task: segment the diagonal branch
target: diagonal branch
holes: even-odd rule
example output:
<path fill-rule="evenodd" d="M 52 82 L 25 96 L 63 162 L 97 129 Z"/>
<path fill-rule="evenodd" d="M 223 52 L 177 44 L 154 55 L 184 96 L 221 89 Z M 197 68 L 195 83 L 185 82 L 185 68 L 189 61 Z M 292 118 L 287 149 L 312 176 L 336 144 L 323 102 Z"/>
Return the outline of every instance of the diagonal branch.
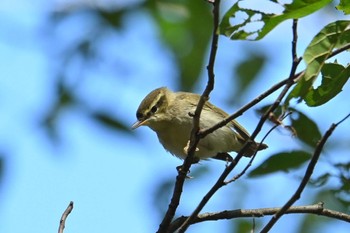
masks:
<path fill-rule="evenodd" d="M 207 67 L 208 73 L 208 80 L 207 85 L 203 93 L 200 98 L 195 111 L 193 115 L 193 127 L 191 132 L 188 153 L 181 168 L 180 168 L 177 176 L 175 185 L 172 197 L 166 213 L 161 223 L 157 232 L 166 232 L 175 214 L 176 210 L 179 205 L 184 183 L 187 173 L 189 170 L 193 161 L 194 154 L 198 143 L 200 139 L 199 135 L 198 137 L 200 118 L 201 112 L 205 103 L 209 98 L 210 93 L 214 88 L 214 83 L 215 79 L 214 68 L 218 44 L 218 32 L 219 18 L 220 14 L 219 12 L 220 0 L 215 0 L 217 1 L 212 2 L 213 6 L 213 26 L 212 41 L 210 53 L 209 62 Z"/>
<path fill-rule="evenodd" d="M 271 219 L 261 231 L 261 233 L 267 233 L 279 219 L 283 215 L 287 212 L 287 211 L 300 197 L 305 187 L 310 179 L 314 169 L 317 163 L 323 148 L 328 139 L 331 135 L 337 126 L 347 119 L 350 115 L 349 113 L 347 116 L 337 123 L 331 125 L 329 129 L 326 132 L 318 143 L 316 147 L 313 155 L 311 159 L 305 172 L 305 174 L 298 188 L 292 196 L 285 204 Z"/>
<path fill-rule="evenodd" d="M 296 69 L 301 60 L 300 57 L 298 60 L 296 54 L 293 54 L 293 61 L 290 74 L 288 79 L 286 80 L 285 85 L 283 89 L 275 101 L 265 113 L 261 118 L 250 138 L 241 149 L 238 153 L 234 160 L 232 161 L 230 165 L 226 167 L 222 174 L 217 181 L 203 198 L 193 212 L 179 228 L 178 231 L 179 233 L 183 232 L 187 229 L 194 219 L 200 212 L 204 207 L 210 199 L 216 192 L 218 190 L 222 187 L 227 184 L 224 180 L 236 166 L 246 150 L 249 148 L 250 142 L 254 140 L 258 133 L 261 131 L 262 127 L 268 118 L 271 112 L 273 112 L 280 104 L 282 100 L 287 93 L 290 88 L 294 85 L 296 79 L 298 79 L 302 73 L 301 73 L 295 79 L 296 73 L 295 75 Z M 293 43 L 292 48 L 293 53 L 297 50 L 293 47 L 296 46 L 296 38 L 294 38 L 297 35 L 296 31 L 297 21 L 295 21 L 295 27 L 293 23 L 293 41 L 295 40 L 295 43 Z M 202 137 L 206 136 L 210 132 L 210 130 L 216 126 L 215 126 L 206 131 L 207 134 L 202 133 Z M 277 87 L 274 91 L 278 89 Z M 212 132 L 217 129 L 214 129 Z"/>
<path fill-rule="evenodd" d="M 288 83 L 293 82 L 292 84 L 296 84 L 303 75 L 305 71 L 306 70 L 303 71 L 295 74 L 292 79 L 290 77 L 286 78 L 274 85 L 247 104 L 242 107 L 234 113 L 223 120 L 217 123 L 211 127 L 206 129 L 201 130 L 199 133 L 200 137 L 203 138 L 209 134 L 222 127 L 226 125 L 231 121 L 242 115 L 245 112 L 257 104 L 268 96 L 275 92 L 279 89 L 284 86 Z M 332 52 L 328 58 L 329 59 L 349 49 L 350 49 L 350 44 L 348 44 Z M 294 43 L 291 44 L 294 46 Z M 293 55 L 293 59 L 294 61 L 294 57 Z"/>
<path fill-rule="evenodd" d="M 247 209 L 243 210 L 241 209 L 211 213 L 204 213 L 199 215 L 193 220 L 192 224 L 208 221 L 214 221 L 227 219 L 244 218 L 251 217 L 255 218 L 259 217 L 263 217 L 276 214 L 282 208 L 259 208 L 257 209 Z M 301 206 L 294 206 L 289 208 L 284 214 L 311 214 L 328 217 L 350 223 L 350 215 L 340 212 L 324 208 L 323 203 L 321 202 L 313 205 Z M 187 218 L 187 216 L 181 216 L 172 222 L 170 226 L 170 232 L 174 232 Z"/>
<path fill-rule="evenodd" d="M 268 96 L 275 92 L 282 87 L 285 86 L 285 87 L 275 102 L 275 105 L 271 107 L 261 119 L 257 128 L 252 135 L 251 139 L 254 139 L 264 123 L 268 119 L 268 114 L 276 109 L 283 98 L 292 85 L 294 85 L 303 75 L 304 71 L 295 74 L 296 66 L 293 66 L 289 77 L 279 82 L 231 115 L 209 128 L 199 131 L 199 119 L 201 110 L 211 91 L 214 85 L 214 74 L 213 70 L 217 46 L 218 36 L 215 27 L 218 23 L 214 23 L 214 30 L 211 50 L 210 61 L 208 67 L 208 75 L 209 77 L 208 84 L 198 104 L 194 117 L 193 129 L 191 133 L 191 140 L 188 155 L 184 162 L 181 171 L 176 178 L 176 181 L 171 201 L 163 220 L 157 232 L 166 232 L 172 219 L 173 219 L 176 210 L 179 203 L 186 174 L 190 167 L 194 152 L 199 140 L 204 137 L 227 124 L 236 118 Z M 223 172 L 217 181 L 201 202 L 193 213 L 187 220 L 185 228 L 187 229 L 188 225 L 196 216 L 215 192 L 225 184 L 224 180 L 235 167 L 239 161 L 249 144 L 247 143 L 237 155 L 231 163 Z M 333 57 L 342 52 L 350 48 L 350 44 L 336 50 L 329 56 L 329 58 Z M 293 64 L 299 63 L 301 59 L 293 59 Z M 214 1 L 214 8 L 219 5 L 219 1 Z M 215 18 L 215 12 L 214 15 L 214 22 L 217 22 Z M 296 46 L 296 42 L 291 45 Z M 295 47 L 291 50 L 296 51 Z M 297 35 L 295 32 L 293 36 Z"/>
<path fill-rule="evenodd" d="M 68 206 L 64 212 L 61 217 L 59 226 L 58 233 L 63 233 L 65 226 L 65 222 L 68 216 L 71 212 L 73 208 L 73 201 L 71 201 Z"/>

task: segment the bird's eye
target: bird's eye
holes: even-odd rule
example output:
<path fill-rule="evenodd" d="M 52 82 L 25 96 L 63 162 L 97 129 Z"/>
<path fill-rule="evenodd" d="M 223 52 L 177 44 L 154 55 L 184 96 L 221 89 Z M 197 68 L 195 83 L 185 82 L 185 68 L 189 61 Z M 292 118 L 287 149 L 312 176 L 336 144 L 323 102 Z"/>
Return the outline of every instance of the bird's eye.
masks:
<path fill-rule="evenodd" d="M 151 109 L 151 112 L 154 113 L 158 110 L 157 106 L 153 106 Z"/>
<path fill-rule="evenodd" d="M 142 119 L 143 118 L 143 114 L 139 112 L 138 111 L 136 115 L 137 119 Z"/>

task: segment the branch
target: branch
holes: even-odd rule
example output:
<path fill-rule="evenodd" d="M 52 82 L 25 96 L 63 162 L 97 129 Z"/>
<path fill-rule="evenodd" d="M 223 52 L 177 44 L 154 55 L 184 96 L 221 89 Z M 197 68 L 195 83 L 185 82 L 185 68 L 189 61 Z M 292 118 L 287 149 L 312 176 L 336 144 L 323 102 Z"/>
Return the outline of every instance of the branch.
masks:
<path fill-rule="evenodd" d="M 225 184 L 230 184 L 228 183 L 234 182 L 240 178 L 241 176 L 245 174 L 245 173 L 251 166 L 252 165 L 258 151 L 255 151 L 255 152 L 251 158 L 250 158 L 249 162 L 241 172 L 236 175 L 231 179 L 227 181 L 225 181 Z M 275 124 L 265 135 L 261 141 L 258 143 L 263 144 L 264 141 L 271 132 L 279 126 L 281 125 L 279 124 Z"/>
<path fill-rule="evenodd" d="M 274 85 L 266 91 L 261 94 L 250 102 L 242 107 L 233 114 L 209 128 L 201 130 L 198 134 L 199 134 L 201 138 L 203 138 L 209 134 L 222 127 L 226 125 L 231 121 L 240 116 L 246 111 L 257 104 L 268 96 L 275 92 L 279 89 L 284 86 L 288 83 L 293 82 L 292 84 L 294 84 L 299 81 L 299 80 L 303 75 L 305 71 L 306 70 L 303 71 L 295 74 L 291 80 L 291 77 L 286 78 Z M 348 44 L 332 52 L 328 58 L 329 59 L 339 54 L 340 53 L 350 49 L 350 44 Z M 294 42 L 292 42 L 292 46 L 294 46 Z M 294 57 L 293 55 L 293 59 L 294 61 Z M 291 50 L 295 51 L 294 49 Z M 295 44 L 296 46 L 296 41 Z"/>
<path fill-rule="evenodd" d="M 283 98 L 292 85 L 293 85 L 303 76 L 304 72 L 305 71 L 292 75 L 276 84 L 231 115 L 209 128 L 198 131 L 199 127 L 199 121 L 196 127 L 197 122 L 196 118 L 199 120 L 198 112 L 194 114 L 194 125 L 191 135 L 191 139 L 194 137 L 194 141 L 190 140 L 190 145 L 187 158 L 185 160 L 181 170 L 182 172 L 178 174 L 172 198 L 165 216 L 157 232 L 165 232 L 175 214 L 176 209 L 179 204 L 183 185 L 186 174 L 190 167 L 192 158 L 198 141 L 219 128 L 224 126 L 236 118 L 268 96 L 275 92 L 282 87 L 285 86 L 285 87 L 281 94 L 275 102 L 275 105 L 270 108 L 262 118 L 257 128 L 252 135 L 252 139 L 256 137 L 257 134 L 268 117 L 268 114 L 276 109 Z M 218 189 L 225 185 L 224 180 L 237 164 L 245 151 L 248 147 L 248 144 L 246 144 L 227 168 L 223 172 L 217 181 L 202 200 L 195 210 L 189 218 L 185 226 L 186 230 L 192 220 L 200 211 Z M 214 73 L 210 71 L 212 66 L 207 65 L 209 77 L 208 84 L 196 108 L 201 109 L 208 97 L 210 92 L 213 88 L 214 82 Z M 216 55 L 217 41 L 218 37 L 214 28 L 213 38 L 211 48 L 211 57 L 210 61 L 215 61 L 215 57 L 212 54 Z M 350 48 L 350 44 L 334 51 L 329 57 L 330 58 Z M 291 74 L 296 71 L 297 64 L 301 59 L 297 60 L 293 59 L 293 66 L 291 70 Z M 219 1 L 215 1 L 214 7 L 219 5 Z M 295 51 L 296 41 L 295 42 L 292 49 Z M 297 34 L 294 32 L 293 37 Z M 213 80 L 210 81 L 212 76 Z M 216 23 L 214 23 L 214 27 L 215 27 Z M 196 136 L 193 136 L 195 132 Z"/>
<path fill-rule="evenodd" d="M 280 103 L 289 90 L 296 81 L 303 73 L 301 73 L 297 77 L 295 73 L 297 67 L 301 60 L 301 58 L 297 59 L 295 54 L 293 54 L 293 60 L 291 71 L 289 77 L 284 84 L 285 85 L 283 89 L 275 101 L 270 107 L 264 114 L 261 118 L 250 138 L 244 145 L 238 153 L 234 160 L 226 168 L 218 179 L 217 181 L 203 198 L 193 212 L 181 226 L 178 230 L 179 233 L 185 232 L 194 219 L 200 212 L 204 207 L 213 195 L 222 187 L 227 184 L 224 180 L 236 166 L 246 150 L 249 148 L 250 142 L 254 140 L 257 135 L 261 130 L 263 125 L 269 117 L 270 113 L 274 111 L 280 104 Z M 203 137 L 217 129 L 218 128 L 223 126 L 229 122 L 225 122 L 227 119 L 232 118 L 232 114 L 230 117 L 226 119 L 201 133 L 200 136 Z M 295 22 L 295 28 L 293 25 L 293 37 L 296 35 L 296 20 Z M 295 39 L 295 43 L 293 43 L 292 49 L 293 53 L 297 50 L 293 47 L 296 45 L 296 38 L 292 38 Z M 269 90 L 276 91 L 280 87 L 275 85 L 273 88 L 277 88 L 275 89 L 270 88 Z M 260 101 L 258 96 L 257 101 Z M 268 90 L 266 93 L 270 93 Z M 267 95 L 263 95 L 266 97 Z M 238 113 L 236 112 L 234 115 Z M 216 129 L 213 127 L 217 127 Z"/>
<path fill-rule="evenodd" d="M 261 208 L 257 209 L 248 209 L 244 210 L 240 209 L 235 210 L 218 212 L 214 213 L 204 213 L 199 215 L 193 220 L 192 224 L 194 224 L 206 221 L 215 221 L 219 220 L 241 218 L 252 217 L 254 218 L 259 217 L 263 217 L 276 214 L 282 208 Z M 313 205 L 301 206 L 294 206 L 289 208 L 284 214 L 312 214 L 319 215 L 339 220 L 344 221 L 350 223 L 350 215 L 340 212 L 324 208 L 323 203 L 321 202 Z M 170 232 L 174 232 L 187 218 L 187 216 L 181 216 L 172 222 L 170 226 Z"/>
<path fill-rule="evenodd" d="M 318 143 L 316 147 L 313 155 L 309 164 L 305 172 L 305 174 L 298 188 L 292 196 L 286 203 L 271 219 L 261 231 L 261 233 L 267 233 L 273 226 L 283 214 L 287 213 L 288 209 L 299 199 L 305 187 L 310 179 L 317 162 L 319 158 L 323 148 L 326 142 L 333 132 L 337 126 L 347 119 L 350 115 L 349 113 L 347 116 L 337 123 L 331 125 L 329 129 L 326 132 Z"/>
<path fill-rule="evenodd" d="M 217 1 L 212 2 L 213 6 L 213 26 L 212 41 L 210 53 L 209 62 L 207 67 L 208 73 L 208 80 L 207 85 L 203 93 L 200 98 L 195 111 L 193 115 L 193 127 L 191 132 L 188 150 L 188 153 L 181 168 L 178 169 L 178 173 L 172 197 L 166 213 L 161 223 L 157 232 L 160 233 L 168 231 L 169 224 L 170 224 L 175 214 L 177 208 L 179 204 L 182 192 L 185 179 L 190 168 L 193 162 L 193 159 L 200 137 L 198 136 L 200 119 L 201 112 L 205 103 L 209 98 L 210 93 L 214 88 L 214 83 L 215 79 L 214 68 L 218 44 L 218 38 L 219 12 L 220 0 L 215 0 Z"/>
<path fill-rule="evenodd" d="M 73 208 L 73 201 L 71 201 L 66 209 L 63 213 L 61 217 L 59 226 L 58 233 L 63 233 L 63 231 L 65 227 L 65 222 L 68 216 L 71 212 Z"/>

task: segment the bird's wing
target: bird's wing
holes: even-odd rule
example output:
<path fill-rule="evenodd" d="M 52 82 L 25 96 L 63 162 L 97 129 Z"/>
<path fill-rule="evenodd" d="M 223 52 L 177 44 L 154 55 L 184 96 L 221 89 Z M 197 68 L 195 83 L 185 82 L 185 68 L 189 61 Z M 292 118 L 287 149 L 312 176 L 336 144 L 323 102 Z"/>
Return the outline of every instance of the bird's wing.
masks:
<path fill-rule="evenodd" d="M 238 134 L 238 139 L 243 141 L 244 142 L 250 138 L 250 135 L 244 127 L 239 124 L 236 120 L 233 120 L 228 123 L 228 126 L 232 127 Z M 223 119 L 228 117 L 229 116 L 226 112 L 221 109 L 217 107 L 215 107 L 216 113 L 220 115 Z M 213 110 L 214 112 L 214 104 L 213 106 L 210 102 L 206 102 L 205 105 L 207 107 Z"/>
<path fill-rule="evenodd" d="M 239 140 L 243 143 L 249 139 L 250 137 L 250 135 L 244 127 L 239 124 L 236 120 L 232 120 L 228 125 L 234 129 L 237 134 L 238 140 Z M 210 103 L 211 102 L 206 101 L 204 105 L 204 109 L 206 108 L 213 112 L 214 112 L 219 115 L 223 119 L 228 117 L 229 116 L 226 112 Z M 195 100 L 193 104 L 193 106 L 196 106 L 200 98 L 200 95 L 192 93 L 182 93 L 187 95 L 182 95 L 179 93 L 178 97 L 181 99 L 185 99 L 188 94 L 192 95 L 192 99 L 194 99 Z"/>

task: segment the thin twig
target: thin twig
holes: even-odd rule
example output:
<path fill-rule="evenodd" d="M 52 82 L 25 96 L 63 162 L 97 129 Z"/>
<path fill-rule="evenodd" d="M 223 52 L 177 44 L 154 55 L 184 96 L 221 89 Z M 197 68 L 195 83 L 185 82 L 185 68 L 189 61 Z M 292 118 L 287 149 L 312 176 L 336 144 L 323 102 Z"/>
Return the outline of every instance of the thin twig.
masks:
<path fill-rule="evenodd" d="M 192 213 L 180 227 L 178 230 L 180 233 L 185 231 L 194 219 L 200 212 L 210 199 L 216 192 L 217 190 L 227 184 L 224 181 L 228 175 L 235 167 L 238 163 L 249 146 L 251 141 L 253 141 L 257 135 L 261 130 L 263 125 L 266 121 L 271 113 L 277 108 L 284 97 L 295 82 L 295 80 L 299 78 L 303 73 L 301 73 L 296 77 L 295 73 L 298 65 L 302 59 L 293 59 L 291 71 L 289 77 L 286 81 L 285 85 L 283 89 L 275 101 L 263 115 L 260 120 L 249 140 L 246 142 L 230 165 L 226 167 L 222 174 L 217 181 L 203 198 Z M 297 57 L 295 53 L 292 58 Z M 293 30 L 296 30 L 296 28 L 293 27 Z M 202 135 L 207 135 L 202 132 Z M 294 32 L 293 35 L 297 35 Z M 208 132 L 208 130 L 205 131 Z"/>
<path fill-rule="evenodd" d="M 326 132 L 321 139 L 317 144 L 313 155 L 309 163 L 305 172 L 305 174 L 299 186 L 295 192 L 292 196 L 285 204 L 271 219 L 266 225 L 260 232 L 263 233 L 267 233 L 279 219 L 281 216 L 285 214 L 288 210 L 301 196 L 301 194 L 306 186 L 312 175 L 315 167 L 318 161 L 324 146 L 328 139 L 331 135 L 337 126 L 347 119 L 350 115 L 349 113 L 346 117 L 345 117 L 340 121 L 336 123 L 331 125 L 329 129 Z"/>
<path fill-rule="evenodd" d="M 199 141 L 201 138 L 198 136 L 200 119 L 201 112 L 205 103 L 209 98 L 210 93 L 214 88 L 215 76 L 214 71 L 214 67 L 218 44 L 218 38 L 219 12 L 220 0 L 217 0 L 212 3 L 213 5 L 213 26 L 212 41 L 209 60 L 207 68 L 208 72 L 208 80 L 207 85 L 203 93 L 200 98 L 195 111 L 193 115 L 193 127 L 191 132 L 189 146 L 187 155 L 181 168 L 178 173 L 172 197 L 166 213 L 161 223 L 157 232 L 160 233 L 167 232 L 168 227 L 175 214 L 176 210 L 179 205 L 184 183 L 185 179 L 190 168 L 193 162 L 193 158 Z"/>
<path fill-rule="evenodd" d="M 207 221 L 214 221 L 227 219 L 246 218 L 248 217 L 259 218 L 276 214 L 282 208 L 260 208 L 256 209 L 248 209 L 244 210 L 240 209 L 227 211 L 223 211 L 214 213 L 204 213 L 199 215 L 194 219 L 192 223 L 194 224 Z M 324 208 L 323 203 L 321 202 L 313 205 L 299 206 L 294 206 L 289 208 L 284 214 L 311 214 L 328 217 L 350 223 L 350 215 L 340 212 Z M 174 232 L 189 216 L 182 216 L 172 221 L 170 228 L 170 232 Z"/>
<path fill-rule="evenodd" d="M 254 160 L 258 151 L 255 151 L 254 155 L 250 158 L 249 162 L 246 166 L 240 173 L 236 175 L 231 179 L 227 181 L 225 181 L 225 184 L 228 184 L 237 180 L 243 175 L 245 174 L 245 173 L 253 163 Z M 281 125 L 279 124 L 275 124 L 265 135 L 261 141 L 258 143 L 262 144 L 271 132 L 279 126 Z M 286 117 L 290 114 L 288 114 L 284 117 Z"/>
<path fill-rule="evenodd" d="M 282 92 L 286 93 L 292 85 L 293 85 L 304 75 L 304 71 L 295 74 L 292 78 L 290 77 L 286 78 L 273 86 L 250 102 L 241 108 L 233 114 L 209 128 L 197 132 L 197 135 L 201 138 L 203 138 L 209 134 L 220 128 L 224 126 L 236 118 L 268 96 L 275 92 L 282 87 L 288 84 L 288 87 Z M 176 209 L 179 204 L 179 202 L 185 177 L 185 174 L 179 174 L 176 179 L 176 183 L 172 197 L 171 202 L 169 205 L 168 210 L 157 232 L 166 232 L 166 230 L 169 225 L 171 220 L 174 216 Z M 248 143 L 237 155 L 233 161 L 223 172 L 215 184 L 203 199 L 204 205 L 211 197 L 215 192 L 225 184 L 224 180 L 228 175 L 235 167 L 242 156 L 244 151 L 248 147 Z M 342 52 L 350 48 L 350 44 L 348 44 L 331 53 L 331 54 L 328 58 L 333 57 Z M 190 163 L 187 170 L 186 168 L 186 159 L 183 165 L 183 171 L 188 170 L 191 164 Z M 201 209 L 200 207 L 201 203 L 196 207 L 200 210 L 194 211 L 198 214 Z M 189 156 L 193 153 L 189 150 Z M 194 146 L 191 150 L 195 150 Z"/>
<path fill-rule="evenodd" d="M 206 129 L 201 130 L 198 134 L 199 134 L 201 138 L 203 138 L 209 134 L 222 127 L 226 125 L 233 120 L 240 116 L 245 112 L 257 104 L 268 96 L 275 92 L 282 87 L 291 82 L 294 84 L 299 81 L 299 80 L 303 75 L 305 71 L 304 71 L 297 73 L 293 76 L 292 81 L 290 77 L 286 78 L 274 85 L 247 104 L 242 107 L 234 113 L 223 120 L 210 127 Z M 350 44 L 348 44 L 332 52 L 328 58 L 328 59 L 333 57 L 337 55 L 342 52 L 347 51 L 345 50 L 350 49 Z"/>
<path fill-rule="evenodd" d="M 63 233 L 63 231 L 65 227 L 65 223 L 68 216 L 71 212 L 73 208 L 73 201 L 71 201 L 66 209 L 63 213 L 60 220 L 59 226 L 58 233 Z"/>

